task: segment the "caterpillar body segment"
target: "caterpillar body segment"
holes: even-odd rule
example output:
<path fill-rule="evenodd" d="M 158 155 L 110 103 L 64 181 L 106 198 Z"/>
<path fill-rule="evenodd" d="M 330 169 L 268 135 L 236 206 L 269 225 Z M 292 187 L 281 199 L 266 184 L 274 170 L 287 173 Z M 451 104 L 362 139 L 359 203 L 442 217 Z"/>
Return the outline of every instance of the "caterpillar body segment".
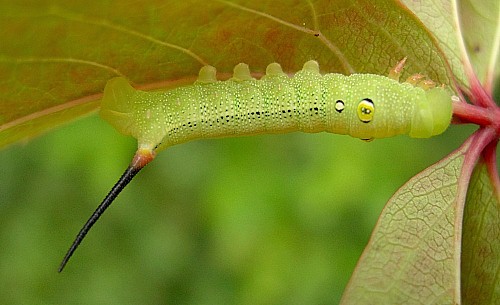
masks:
<path fill-rule="evenodd" d="M 138 142 L 138 149 L 131 164 L 80 231 L 60 265 L 60 273 L 72 255 L 95 222 L 136 174 L 155 157 L 156 153 L 171 146 L 198 139 L 244 136 L 268 133 L 285 133 L 297 131 L 312 133 L 325 131 L 333 133 L 350 135 L 367 141 L 402 134 L 418 138 L 425 138 L 442 133 L 450 124 L 452 112 L 452 96 L 440 87 L 431 88 L 434 84 L 424 81 L 422 75 L 415 75 L 403 83 L 398 82 L 405 59 L 392 69 L 388 77 L 370 74 L 353 74 L 349 76 L 332 73 L 321 75 L 317 61 L 305 62 L 303 69 L 290 78 L 277 62 L 268 65 L 265 75 L 258 81 L 251 76 L 248 65 L 242 63 L 235 66 L 232 78 L 226 81 L 217 81 L 215 67 L 204 66 L 200 71 L 198 79 L 194 84 L 163 92 L 147 92 L 134 89 L 124 77 L 110 79 L 104 91 L 100 115 L 120 132 L 135 137 Z"/>
<path fill-rule="evenodd" d="M 101 116 L 123 133 L 131 135 L 138 139 L 140 147 L 161 150 L 173 145 L 196 139 L 251 135 L 265 133 L 283 133 L 295 131 L 312 132 L 327 132 L 350 135 L 362 139 L 380 138 L 403 134 L 408 134 L 413 137 L 429 137 L 443 132 L 451 118 L 451 96 L 442 88 L 425 89 L 413 83 L 401 83 L 388 77 L 370 74 L 355 74 L 348 76 L 335 73 L 320 75 L 318 64 L 314 61 L 305 62 L 304 68 L 292 77 L 287 76 L 277 63 L 269 64 L 264 77 L 259 80 L 252 79 L 247 64 L 236 65 L 233 78 L 226 81 L 217 81 L 215 68 L 208 66 L 201 68 L 199 79 L 195 84 L 163 92 L 147 92 L 136 90 L 134 94 L 130 91 L 131 87 L 121 78 L 111 80 L 106 88 L 102 104 Z M 372 109 L 363 108 L 367 100 L 371 101 Z M 337 110 L 339 102 L 345 106 L 341 112 Z M 429 109 L 437 109 L 439 115 Z M 128 93 L 117 94 L 120 90 Z"/>

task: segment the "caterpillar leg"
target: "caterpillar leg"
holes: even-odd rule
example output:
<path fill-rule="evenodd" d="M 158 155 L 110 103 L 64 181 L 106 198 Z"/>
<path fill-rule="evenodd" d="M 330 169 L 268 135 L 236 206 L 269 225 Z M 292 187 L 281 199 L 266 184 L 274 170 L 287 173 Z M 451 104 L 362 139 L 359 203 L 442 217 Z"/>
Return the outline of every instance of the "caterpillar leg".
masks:
<path fill-rule="evenodd" d="M 432 80 L 426 79 L 424 75 L 420 74 L 414 74 L 407 78 L 406 82 L 411 84 L 415 86 L 421 87 L 422 89 L 427 90 L 435 87 L 436 85 Z"/>
<path fill-rule="evenodd" d="M 412 75 L 407 78 L 405 82 L 411 84 L 415 86 L 426 77 L 422 74 L 417 73 L 417 74 Z"/>
<path fill-rule="evenodd" d="M 388 77 L 397 81 L 399 81 L 401 74 L 404 68 L 405 62 L 406 64 L 407 57 L 405 57 L 395 65 L 390 71 Z"/>
<path fill-rule="evenodd" d="M 413 75 L 412 75 L 404 82 L 423 88 L 421 89 L 427 90 L 435 87 L 437 85 L 431 80 L 427 79 L 426 80 L 424 75 L 418 73 Z M 407 57 L 405 57 L 394 66 L 390 71 L 388 77 L 395 80 L 399 81 L 401 74 L 407 59 Z"/>
<path fill-rule="evenodd" d="M 422 81 L 417 85 L 420 87 L 424 89 L 424 90 L 428 90 L 433 88 L 437 85 L 433 81 L 429 79 L 426 79 Z"/>

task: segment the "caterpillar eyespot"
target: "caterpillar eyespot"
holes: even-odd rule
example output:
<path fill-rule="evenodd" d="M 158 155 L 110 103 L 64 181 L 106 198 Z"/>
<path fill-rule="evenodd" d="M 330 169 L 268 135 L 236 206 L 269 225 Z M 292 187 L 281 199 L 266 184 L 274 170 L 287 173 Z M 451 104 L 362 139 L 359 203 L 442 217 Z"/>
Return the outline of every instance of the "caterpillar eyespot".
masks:
<path fill-rule="evenodd" d="M 342 100 L 338 100 L 335 102 L 335 106 L 334 106 L 336 111 L 340 113 L 345 109 L 345 105 L 343 101 Z"/>
<path fill-rule="evenodd" d="M 267 66 L 266 75 L 259 80 L 252 78 L 248 65 L 241 63 L 235 66 L 232 78 L 226 81 L 217 81 L 215 67 L 207 66 L 201 68 L 198 79 L 194 84 L 164 92 L 147 92 L 136 90 L 122 77 L 112 79 L 107 83 L 102 101 L 100 115 L 121 133 L 135 137 L 138 142 L 138 149 L 130 165 L 81 230 L 61 263 L 58 271 L 62 270 L 91 227 L 122 190 L 140 170 L 154 158 L 157 152 L 174 145 L 197 139 L 242 136 L 270 133 L 284 133 L 298 131 L 313 133 L 325 131 L 340 134 L 347 134 L 365 141 L 402 134 L 418 138 L 430 137 L 442 133 L 449 126 L 452 112 L 452 96 L 441 87 L 432 88 L 434 83 L 423 80 L 423 76 L 417 75 L 403 84 L 397 80 L 404 64 L 404 59 L 391 72 L 388 77 L 370 74 L 355 74 L 348 76 L 332 73 L 321 75 L 317 61 L 309 61 L 304 64 L 303 69 L 290 78 L 276 62 Z"/>
<path fill-rule="evenodd" d="M 357 110 L 358 117 L 360 121 L 364 123 L 368 123 L 371 122 L 374 116 L 375 108 L 374 104 L 371 99 L 366 98 L 361 101 L 358 105 Z"/>

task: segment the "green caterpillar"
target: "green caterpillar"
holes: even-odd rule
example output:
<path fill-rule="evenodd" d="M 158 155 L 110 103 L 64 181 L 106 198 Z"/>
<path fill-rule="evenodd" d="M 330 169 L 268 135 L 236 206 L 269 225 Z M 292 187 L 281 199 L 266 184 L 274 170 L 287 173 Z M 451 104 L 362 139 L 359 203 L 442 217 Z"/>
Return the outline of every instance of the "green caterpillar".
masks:
<path fill-rule="evenodd" d="M 203 67 L 195 84 L 163 92 L 147 92 L 136 90 L 122 77 L 112 79 L 107 83 L 102 101 L 100 115 L 122 133 L 138 139 L 138 149 L 130 165 L 81 230 L 63 260 L 59 269 L 60 272 L 95 222 L 121 191 L 141 169 L 153 159 L 156 153 L 171 146 L 196 139 L 243 136 L 270 133 L 285 133 L 299 131 L 314 133 L 323 131 L 340 134 L 347 134 L 367 141 L 402 134 L 418 138 L 430 137 L 442 133 L 449 126 L 452 113 L 452 97 L 442 88 L 432 88 L 432 82 L 423 81 L 419 74 L 402 84 L 398 81 L 405 59 L 392 69 L 389 77 L 370 74 L 355 74 L 348 76 L 333 73 L 321 75 L 317 61 L 309 61 L 304 64 L 303 69 L 291 77 L 284 73 L 278 63 L 272 63 L 266 68 L 266 75 L 259 80 L 252 78 L 247 64 L 235 65 L 233 77 L 226 81 L 217 81 L 215 68 L 208 66 Z"/>

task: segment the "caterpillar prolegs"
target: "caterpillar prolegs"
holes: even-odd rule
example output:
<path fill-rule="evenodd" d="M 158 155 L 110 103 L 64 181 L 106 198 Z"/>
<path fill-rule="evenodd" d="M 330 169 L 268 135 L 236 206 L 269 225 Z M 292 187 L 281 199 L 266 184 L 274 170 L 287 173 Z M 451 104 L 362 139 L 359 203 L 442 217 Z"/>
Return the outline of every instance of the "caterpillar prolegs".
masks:
<path fill-rule="evenodd" d="M 417 75 L 402 83 L 398 81 L 405 59 L 391 70 L 389 77 L 371 74 L 353 74 L 349 76 L 333 73 L 321 75 L 317 61 L 309 61 L 304 64 L 303 69 L 291 77 L 284 73 L 278 63 L 268 65 L 265 76 L 258 80 L 252 78 L 248 65 L 241 63 L 235 66 L 232 78 L 226 81 L 217 81 L 215 68 L 207 65 L 200 70 L 198 79 L 194 84 L 163 92 L 147 92 L 136 90 L 122 77 L 111 79 L 105 87 L 100 115 L 122 133 L 137 138 L 138 149 L 129 167 L 80 231 L 59 267 L 60 272 L 95 222 L 121 191 L 140 170 L 153 159 L 156 153 L 168 147 L 195 139 L 244 136 L 268 133 L 286 133 L 296 131 L 314 133 L 323 131 L 340 134 L 347 134 L 367 141 L 402 134 L 418 138 L 430 137 L 441 133 L 449 126 L 452 112 L 451 95 L 442 88 L 433 86 L 432 82 L 422 80 L 422 76 Z"/>

